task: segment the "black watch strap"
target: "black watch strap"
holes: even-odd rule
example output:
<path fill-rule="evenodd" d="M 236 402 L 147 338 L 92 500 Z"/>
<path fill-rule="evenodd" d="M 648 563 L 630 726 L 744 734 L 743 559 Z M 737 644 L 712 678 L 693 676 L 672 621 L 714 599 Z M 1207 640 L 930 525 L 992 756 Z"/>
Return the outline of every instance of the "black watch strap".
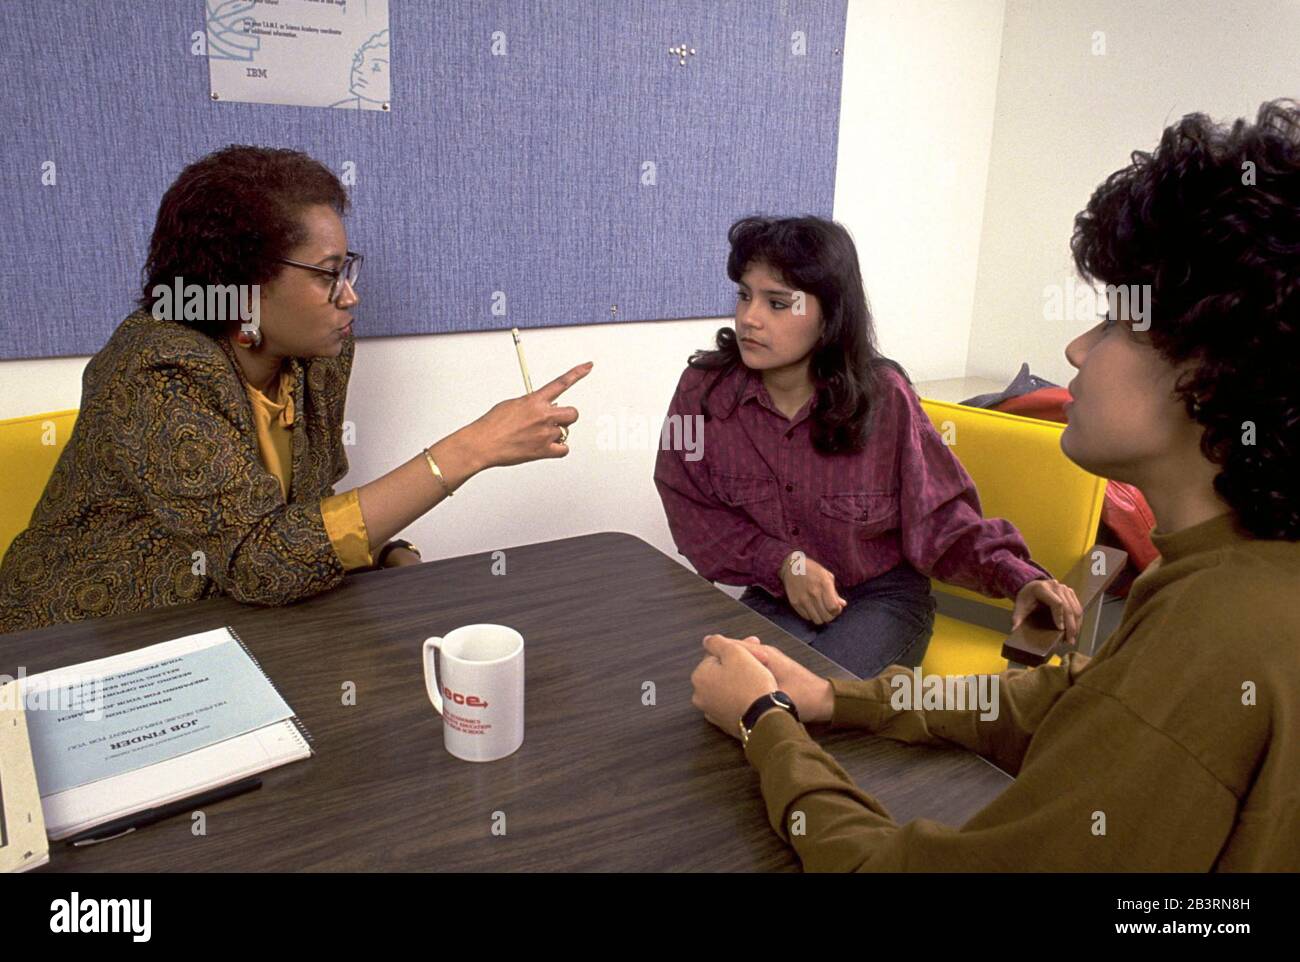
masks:
<path fill-rule="evenodd" d="M 799 717 L 795 704 L 788 694 L 779 690 L 759 697 L 754 701 L 742 717 L 740 724 L 746 736 L 752 730 L 758 720 L 767 710 L 774 708 L 780 708 L 789 712 L 798 721 Z"/>

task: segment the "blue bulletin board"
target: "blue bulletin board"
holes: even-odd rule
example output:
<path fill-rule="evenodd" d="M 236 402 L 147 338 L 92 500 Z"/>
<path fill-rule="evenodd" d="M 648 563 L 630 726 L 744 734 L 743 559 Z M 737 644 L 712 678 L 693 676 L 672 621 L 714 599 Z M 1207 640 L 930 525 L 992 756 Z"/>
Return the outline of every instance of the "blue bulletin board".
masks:
<path fill-rule="evenodd" d="M 211 100 L 207 59 L 195 42 L 204 30 L 204 0 L 8 0 L 0 6 L 8 81 L 3 104 L 6 161 L 0 168 L 5 240 L 0 289 L 0 359 L 94 354 L 132 307 L 159 200 L 184 165 L 230 142 L 303 149 L 338 173 L 352 171 L 349 244 L 366 255 L 355 331 L 361 337 L 715 316 L 731 313 L 735 295 L 725 275 L 726 227 L 747 213 L 831 215 L 847 0 L 390 0 L 392 103 L 389 112 L 218 102 Z"/>

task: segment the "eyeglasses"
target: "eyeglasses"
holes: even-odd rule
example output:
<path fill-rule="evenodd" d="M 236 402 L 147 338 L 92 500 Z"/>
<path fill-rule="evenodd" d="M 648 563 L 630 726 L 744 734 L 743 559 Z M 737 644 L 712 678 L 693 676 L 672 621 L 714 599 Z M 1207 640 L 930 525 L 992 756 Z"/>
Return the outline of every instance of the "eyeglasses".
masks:
<path fill-rule="evenodd" d="M 364 258 L 362 254 L 348 250 L 342 264 L 339 268 L 327 268 L 285 258 L 276 258 L 278 262 L 330 275 L 334 278 L 329 292 L 328 301 L 334 303 L 341 292 L 344 281 L 354 289 L 358 280 Z"/>

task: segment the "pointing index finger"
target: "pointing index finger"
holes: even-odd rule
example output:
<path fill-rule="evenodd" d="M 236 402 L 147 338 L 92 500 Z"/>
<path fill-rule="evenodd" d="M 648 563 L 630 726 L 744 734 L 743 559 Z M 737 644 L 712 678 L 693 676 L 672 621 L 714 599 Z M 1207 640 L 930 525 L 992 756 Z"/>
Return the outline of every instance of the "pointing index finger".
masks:
<path fill-rule="evenodd" d="M 577 366 L 537 390 L 536 394 L 548 401 L 553 401 L 557 398 L 566 390 L 589 373 L 593 366 L 594 362 L 589 362 Z"/>

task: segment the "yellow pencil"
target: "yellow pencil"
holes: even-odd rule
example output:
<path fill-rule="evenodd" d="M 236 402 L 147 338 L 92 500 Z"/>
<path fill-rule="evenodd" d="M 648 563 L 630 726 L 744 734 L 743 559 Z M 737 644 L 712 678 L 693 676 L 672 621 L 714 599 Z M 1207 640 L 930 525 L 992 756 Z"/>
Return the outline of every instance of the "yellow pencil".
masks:
<path fill-rule="evenodd" d="M 512 328 L 511 331 L 515 344 L 520 367 L 524 382 L 526 393 L 532 394 L 533 390 L 529 373 L 525 357 L 522 349 L 522 345 L 519 332 L 517 328 Z"/>

